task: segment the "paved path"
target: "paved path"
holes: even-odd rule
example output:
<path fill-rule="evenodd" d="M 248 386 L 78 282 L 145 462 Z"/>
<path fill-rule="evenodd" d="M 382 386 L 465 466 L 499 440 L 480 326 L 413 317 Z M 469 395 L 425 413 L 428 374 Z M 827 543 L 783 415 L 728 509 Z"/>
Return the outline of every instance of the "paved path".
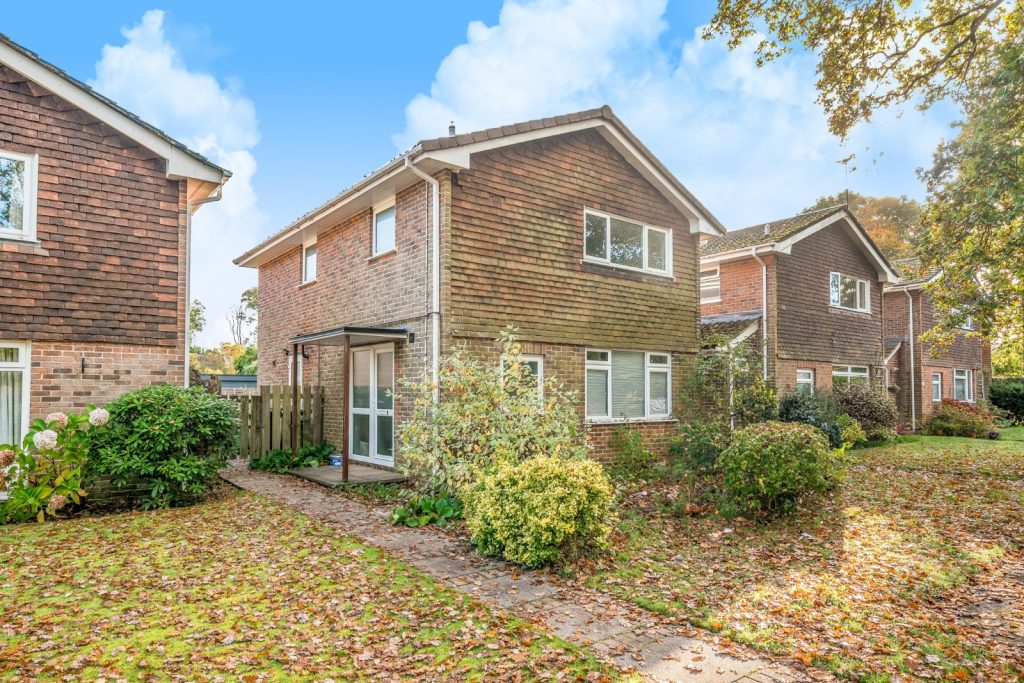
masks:
<path fill-rule="evenodd" d="M 816 670 L 810 675 L 772 663 L 733 646 L 731 654 L 720 651 L 685 625 L 667 624 L 649 612 L 602 593 L 570 585 L 548 574 L 524 571 L 506 563 L 479 557 L 466 542 L 434 530 L 393 527 L 388 521 L 389 511 L 384 507 L 370 505 L 297 478 L 232 467 L 220 473 L 223 478 L 234 485 L 288 505 L 344 533 L 388 551 L 405 562 L 474 597 L 546 626 L 550 631 L 657 681 L 768 683 L 833 679 Z"/>

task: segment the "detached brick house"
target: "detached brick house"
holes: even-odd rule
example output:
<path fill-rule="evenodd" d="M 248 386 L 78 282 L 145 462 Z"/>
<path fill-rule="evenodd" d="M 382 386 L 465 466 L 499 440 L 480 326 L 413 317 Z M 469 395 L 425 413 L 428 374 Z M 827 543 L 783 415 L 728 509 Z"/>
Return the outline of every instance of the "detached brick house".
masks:
<path fill-rule="evenodd" d="M 716 343 L 737 343 L 744 340 L 755 347 L 762 359 L 763 375 L 781 392 L 824 390 L 839 382 L 870 382 L 882 387 L 885 381 L 882 326 L 883 316 L 883 285 L 897 282 L 897 273 L 846 207 L 831 207 L 703 239 L 700 264 L 702 326 L 704 338 L 721 337 Z"/>
<path fill-rule="evenodd" d="M 258 383 L 288 384 L 293 361 L 298 357 L 301 381 L 325 386 L 325 437 L 359 462 L 394 467 L 394 428 L 411 411 L 408 397 L 393 401 L 389 393 L 403 379 L 420 379 L 435 373 L 439 357 L 460 346 L 498 364 L 497 336 L 509 325 L 517 326 L 528 360 L 539 378 L 554 377 L 579 394 L 579 413 L 586 418 L 598 458 L 609 456 L 608 440 L 616 424 L 635 423 L 658 448 L 672 429 L 674 399 L 683 384 L 675 362 L 699 348 L 698 237 L 723 233 L 719 222 L 606 107 L 472 133 L 425 140 L 237 259 L 240 266 L 259 268 Z"/>
<path fill-rule="evenodd" d="M 230 174 L 0 34 L 0 444 L 20 441 L 31 420 L 54 410 L 80 409 L 91 403 L 101 404 L 130 389 L 155 383 L 186 382 L 188 275 L 186 271 L 190 215 L 202 203 L 216 198 Z"/>
<path fill-rule="evenodd" d="M 923 270 L 916 259 L 907 259 L 895 263 L 902 275 L 898 283 L 887 285 L 884 294 L 884 329 L 887 354 L 886 360 L 890 383 L 897 388 L 895 394 L 903 425 L 912 429 L 920 428 L 944 398 L 973 403 L 986 398 L 991 378 L 991 357 L 988 339 L 975 332 L 973 322 L 969 317 L 965 322 L 962 333 L 958 334 L 949 348 L 937 355 L 931 345 L 922 341 L 920 336 L 936 325 L 935 306 L 925 286 L 941 277 L 941 269 Z"/>

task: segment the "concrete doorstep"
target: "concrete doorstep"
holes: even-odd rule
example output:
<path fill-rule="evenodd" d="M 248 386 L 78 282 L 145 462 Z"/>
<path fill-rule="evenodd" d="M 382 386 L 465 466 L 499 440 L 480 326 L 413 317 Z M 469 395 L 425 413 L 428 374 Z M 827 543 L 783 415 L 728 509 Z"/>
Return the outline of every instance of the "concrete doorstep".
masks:
<path fill-rule="evenodd" d="M 382 548 L 421 571 L 477 599 L 543 625 L 558 636 L 578 644 L 624 668 L 634 669 L 650 680 L 707 683 L 789 683 L 794 681 L 835 680 L 825 672 L 815 671 L 812 676 L 769 661 L 738 646 L 722 653 L 706 640 L 688 635 L 683 626 L 660 623 L 655 615 L 603 593 L 569 585 L 550 575 L 526 571 L 507 563 L 479 556 L 468 544 L 431 530 L 394 527 L 389 523 L 387 510 L 333 492 L 315 484 L 289 476 L 250 471 L 239 465 L 223 470 L 221 477 L 236 486 L 287 505 L 365 543 Z"/>

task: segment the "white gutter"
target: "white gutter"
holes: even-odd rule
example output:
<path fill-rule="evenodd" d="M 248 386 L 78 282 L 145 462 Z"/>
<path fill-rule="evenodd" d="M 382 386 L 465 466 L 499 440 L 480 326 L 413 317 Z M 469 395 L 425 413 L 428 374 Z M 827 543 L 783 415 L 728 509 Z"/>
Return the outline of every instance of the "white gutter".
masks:
<path fill-rule="evenodd" d="M 910 381 L 912 429 L 916 432 L 916 404 L 915 355 L 914 322 L 913 324 L 914 313 L 914 309 L 912 296 L 905 286 L 903 290 L 907 297 L 908 301 L 908 335 L 910 346 Z"/>
<path fill-rule="evenodd" d="M 190 294 L 192 230 L 192 216 L 197 207 L 207 203 L 218 202 L 222 197 L 222 191 L 225 180 L 222 180 L 214 192 L 208 197 L 196 200 L 187 200 L 186 250 L 185 269 L 185 313 L 186 311 L 184 342 L 184 387 L 189 388 L 190 382 L 191 315 L 191 298 Z"/>
<path fill-rule="evenodd" d="M 413 164 L 410 158 L 405 156 L 405 167 L 427 182 L 431 189 L 432 216 L 431 243 L 431 310 L 427 312 L 431 319 L 431 372 L 433 387 L 433 400 L 437 403 L 439 396 L 439 363 L 440 341 L 440 314 L 439 301 L 440 279 L 440 255 L 439 251 L 440 237 L 440 199 L 439 182 L 432 176 L 424 172 Z"/>
<path fill-rule="evenodd" d="M 767 290 L 768 280 L 766 263 L 757 255 L 757 246 L 751 248 L 750 255 L 761 265 L 762 275 L 762 351 L 763 379 L 768 381 L 768 349 L 767 334 L 768 312 L 768 294 Z"/>

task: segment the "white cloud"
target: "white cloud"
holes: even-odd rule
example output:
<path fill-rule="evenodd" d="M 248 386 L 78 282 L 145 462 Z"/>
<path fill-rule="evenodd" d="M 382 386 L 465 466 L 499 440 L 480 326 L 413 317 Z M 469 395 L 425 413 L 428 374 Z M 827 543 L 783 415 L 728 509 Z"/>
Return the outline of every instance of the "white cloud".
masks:
<path fill-rule="evenodd" d="M 901 119 L 884 115 L 877 124 L 858 128 L 845 148 L 828 133 L 824 116 L 816 102 L 814 55 L 794 54 L 758 69 L 753 52 L 758 36 L 731 52 L 722 41 L 702 41 L 699 28 L 679 49 L 667 49 L 664 0 L 606 0 L 597 12 L 588 0 L 506 1 L 495 26 L 471 22 L 465 43 L 454 48 L 439 66 L 428 94 L 419 94 L 407 105 L 405 130 L 393 139 L 402 148 L 422 138 L 443 135 L 450 119 L 461 132 L 608 104 L 684 183 L 731 228 L 796 213 L 820 196 L 844 189 L 848 174 L 836 161 L 855 151 L 861 157 L 859 170 L 850 174 L 849 187 L 878 193 L 921 194 L 913 169 L 928 162 L 927 154 L 945 131 L 939 123 L 913 112 Z M 890 152 L 876 164 L 868 162 L 882 150 Z"/>
<path fill-rule="evenodd" d="M 203 206 L 193 217 L 191 297 L 200 299 L 207 308 L 207 327 L 195 342 L 208 345 L 230 338 L 224 315 L 237 302 L 242 291 L 256 283 L 253 271 L 236 267 L 230 260 L 260 239 L 267 219 L 260 207 L 251 181 L 258 167 L 251 150 L 260 141 L 259 126 L 252 102 L 241 93 L 237 84 L 222 84 L 212 75 L 190 70 L 163 31 L 164 11 L 147 11 L 137 25 L 122 30 L 124 45 L 104 45 L 91 86 L 146 120 L 233 173 L 221 201 Z"/>

